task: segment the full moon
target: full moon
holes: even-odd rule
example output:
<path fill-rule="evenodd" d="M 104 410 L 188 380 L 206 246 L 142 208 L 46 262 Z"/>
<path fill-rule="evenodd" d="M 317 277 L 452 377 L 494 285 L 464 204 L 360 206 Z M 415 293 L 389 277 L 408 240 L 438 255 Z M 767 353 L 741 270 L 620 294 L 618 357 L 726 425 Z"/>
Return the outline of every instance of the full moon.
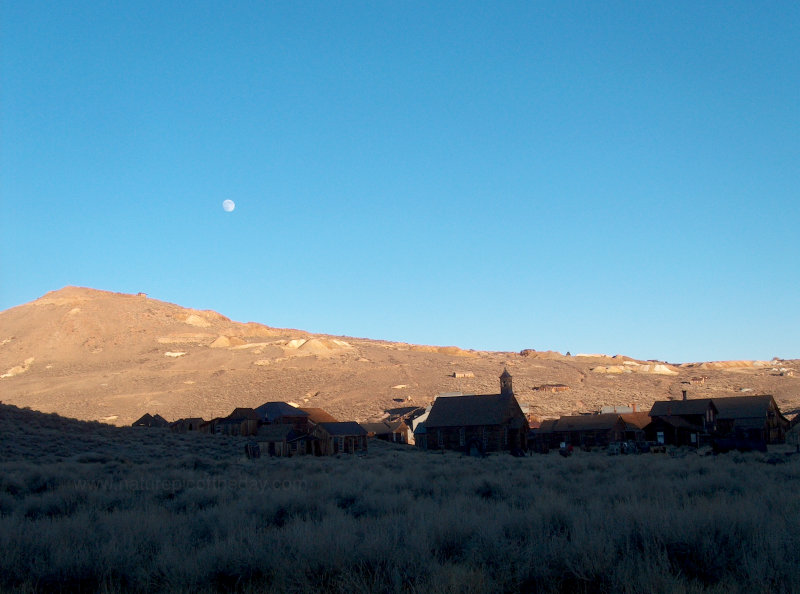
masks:
<path fill-rule="evenodd" d="M 227 212 L 232 212 L 235 208 L 235 202 L 229 199 L 225 199 L 222 204 L 223 210 Z"/>

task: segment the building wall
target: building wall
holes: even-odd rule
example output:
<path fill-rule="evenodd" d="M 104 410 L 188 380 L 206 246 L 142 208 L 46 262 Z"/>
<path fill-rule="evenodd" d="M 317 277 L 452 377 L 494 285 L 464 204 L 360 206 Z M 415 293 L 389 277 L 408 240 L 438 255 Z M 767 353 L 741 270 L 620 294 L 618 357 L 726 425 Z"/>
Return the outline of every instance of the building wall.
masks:
<path fill-rule="evenodd" d="M 502 451 L 513 449 L 525 449 L 527 445 L 527 427 L 515 430 L 510 428 L 506 425 L 490 425 L 486 426 L 429 428 L 426 432 L 427 450 L 452 450 L 465 451 L 471 443 L 477 443 L 483 452 Z"/>

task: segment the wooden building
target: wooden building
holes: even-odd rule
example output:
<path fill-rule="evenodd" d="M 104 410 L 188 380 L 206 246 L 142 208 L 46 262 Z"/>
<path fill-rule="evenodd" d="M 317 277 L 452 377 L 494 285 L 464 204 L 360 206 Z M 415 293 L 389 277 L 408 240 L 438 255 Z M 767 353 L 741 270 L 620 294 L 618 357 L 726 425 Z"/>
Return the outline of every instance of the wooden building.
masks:
<path fill-rule="evenodd" d="M 214 429 L 214 433 L 219 433 L 236 436 L 251 436 L 256 434 L 259 424 L 259 417 L 253 408 L 236 408 L 229 416 L 219 420 Z"/>
<path fill-rule="evenodd" d="M 771 395 L 751 395 L 722 398 L 714 398 L 714 403 L 718 409 L 717 422 L 717 433 L 722 436 L 735 436 L 762 441 L 767 444 L 774 444 L 783 443 L 791 422 L 783 416 L 777 404 Z"/>
<path fill-rule="evenodd" d="M 273 425 L 261 425 L 258 429 L 254 439 L 259 444 L 261 455 L 284 457 L 313 454 L 314 450 L 312 441 L 307 434 L 298 432 L 291 424 L 275 424 Z"/>
<path fill-rule="evenodd" d="M 201 426 L 206 422 L 203 419 L 198 417 L 199 418 L 184 418 L 176 420 L 169 425 L 171 431 L 178 433 L 184 433 L 194 431 L 199 431 Z"/>
<path fill-rule="evenodd" d="M 624 441 L 646 441 L 646 427 L 650 424 L 651 420 L 648 412 L 635 412 L 623 413 L 619 414 L 620 418 L 625 422 L 625 432 Z"/>
<path fill-rule="evenodd" d="M 612 443 L 624 440 L 627 426 L 618 413 L 568 416 L 563 416 L 559 418 L 552 428 L 552 433 L 558 442 L 581 447 L 604 447 Z"/>
<path fill-rule="evenodd" d="M 317 441 L 314 446 L 316 454 L 325 455 L 332 455 L 342 453 L 367 453 L 367 433 L 357 422 L 337 422 L 335 423 L 320 423 L 314 427 L 312 435 Z"/>
<path fill-rule="evenodd" d="M 650 424 L 645 428 L 647 439 L 660 444 L 681 446 L 686 445 L 696 447 L 709 443 L 713 435 L 716 431 L 718 410 L 712 399 L 692 399 L 656 401 L 649 413 L 651 420 Z"/>
<path fill-rule="evenodd" d="M 393 421 L 383 420 L 385 421 L 366 423 L 359 423 L 367 432 L 368 437 L 372 437 L 386 441 L 395 443 L 408 444 L 411 439 L 411 433 L 410 429 L 403 420 L 397 420 Z"/>
<path fill-rule="evenodd" d="M 512 384 L 512 376 L 505 370 L 500 377 L 501 393 L 492 395 L 473 395 L 440 397 L 435 400 L 428 416 L 424 423 L 424 432 L 420 430 L 419 424 L 415 432 L 418 446 L 430 450 L 458 450 L 467 452 L 522 451 L 527 449 L 528 422 L 513 393 Z"/>

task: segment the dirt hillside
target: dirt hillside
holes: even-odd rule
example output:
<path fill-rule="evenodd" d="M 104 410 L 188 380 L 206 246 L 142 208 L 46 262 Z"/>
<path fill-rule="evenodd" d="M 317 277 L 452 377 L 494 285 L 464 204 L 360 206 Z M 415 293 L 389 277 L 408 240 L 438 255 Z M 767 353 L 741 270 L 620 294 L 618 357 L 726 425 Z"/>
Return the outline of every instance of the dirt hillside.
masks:
<path fill-rule="evenodd" d="M 800 410 L 800 360 L 706 362 L 685 364 L 634 360 L 625 356 L 587 355 L 568 356 L 550 351 L 489 352 L 312 334 L 298 330 L 272 328 L 258 323 L 237 323 L 216 312 L 190 309 L 146 297 L 67 286 L 26 304 L 0 312 L 0 399 L 7 403 L 85 420 L 98 420 L 119 425 L 129 424 L 145 412 L 158 413 L 170 420 L 186 416 L 223 417 L 239 406 L 255 406 L 274 399 L 325 409 L 339 418 L 361 420 L 379 417 L 389 408 L 427 404 L 440 392 L 496 393 L 504 366 L 513 374 L 514 390 L 520 402 L 540 417 L 592 411 L 606 405 L 636 405 L 647 411 L 654 400 L 680 396 L 683 389 L 692 397 L 772 393 L 784 412 L 790 416 Z"/>

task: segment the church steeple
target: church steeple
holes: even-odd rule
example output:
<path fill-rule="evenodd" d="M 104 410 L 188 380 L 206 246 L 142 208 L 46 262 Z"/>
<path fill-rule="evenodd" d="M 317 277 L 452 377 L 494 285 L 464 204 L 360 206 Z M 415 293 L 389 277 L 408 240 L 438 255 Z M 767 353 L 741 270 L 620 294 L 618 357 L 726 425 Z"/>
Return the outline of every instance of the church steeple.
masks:
<path fill-rule="evenodd" d="M 508 370 L 504 368 L 504 370 L 500 377 L 501 395 L 513 395 L 512 377 Z"/>

